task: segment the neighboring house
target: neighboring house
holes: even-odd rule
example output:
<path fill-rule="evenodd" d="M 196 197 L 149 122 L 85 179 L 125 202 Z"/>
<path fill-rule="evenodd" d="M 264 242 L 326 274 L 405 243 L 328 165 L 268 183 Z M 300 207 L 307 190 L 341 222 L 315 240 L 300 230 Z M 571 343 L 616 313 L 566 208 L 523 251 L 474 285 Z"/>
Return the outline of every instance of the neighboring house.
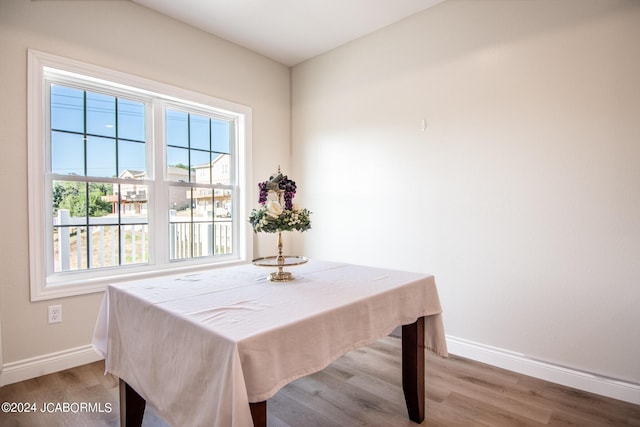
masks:
<path fill-rule="evenodd" d="M 146 179 L 146 171 L 125 170 L 119 174 L 119 178 L 131 180 L 132 184 L 120 184 L 120 186 L 113 184 L 112 195 L 103 196 L 102 199 L 112 204 L 112 214 L 118 214 L 118 202 L 120 198 L 120 212 L 122 215 L 131 214 L 146 214 L 147 206 L 147 185 L 143 184 L 138 184 L 137 181 Z"/>
<path fill-rule="evenodd" d="M 184 168 L 173 166 L 168 166 L 166 171 L 167 175 L 166 177 L 168 181 L 188 182 L 193 181 L 195 177 L 193 172 L 190 174 L 188 170 Z M 191 180 L 189 179 L 189 175 L 191 175 Z"/>
<path fill-rule="evenodd" d="M 225 217 L 230 216 L 231 210 L 231 192 L 226 190 L 220 189 L 214 189 L 213 206 L 211 202 L 211 190 L 207 189 L 195 189 L 193 196 L 195 209 L 194 214 L 196 215 L 212 217 L 214 211 L 216 217 Z M 230 183 L 230 156 L 227 154 L 219 154 L 216 158 L 209 163 L 194 166 L 195 178 L 195 183 L 208 183 L 225 185 Z"/>
<path fill-rule="evenodd" d="M 111 195 L 103 196 L 102 199 L 112 204 L 112 214 L 118 213 L 118 202 L 120 198 L 120 214 L 146 214 L 146 204 L 148 200 L 146 184 L 139 184 L 138 181 L 146 179 L 146 171 L 125 170 L 119 174 L 119 178 L 124 179 L 131 180 L 132 183 L 120 184 L 120 186 L 114 185 Z M 189 182 L 190 174 L 192 182 L 196 176 L 194 172 L 189 173 L 188 169 L 172 166 L 167 167 L 167 179 L 171 181 L 180 181 Z M 177 209 L 183 209 L 189 206 L 189 195 L 187 194 L 181 203 L 177 203 Z"/>

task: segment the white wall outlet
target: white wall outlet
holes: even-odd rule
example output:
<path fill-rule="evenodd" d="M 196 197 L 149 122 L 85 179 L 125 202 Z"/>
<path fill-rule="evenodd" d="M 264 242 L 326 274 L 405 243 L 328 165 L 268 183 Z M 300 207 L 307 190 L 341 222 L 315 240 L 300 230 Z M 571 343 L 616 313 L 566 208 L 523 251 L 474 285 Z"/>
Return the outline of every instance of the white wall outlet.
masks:
<path fill-rule="evenodd" d="M 49 324 L 58 323 L 62 322 L 62 310 L 61 305 L 51 305 L 53 306 L 48 306 L 48 322 Z"/>

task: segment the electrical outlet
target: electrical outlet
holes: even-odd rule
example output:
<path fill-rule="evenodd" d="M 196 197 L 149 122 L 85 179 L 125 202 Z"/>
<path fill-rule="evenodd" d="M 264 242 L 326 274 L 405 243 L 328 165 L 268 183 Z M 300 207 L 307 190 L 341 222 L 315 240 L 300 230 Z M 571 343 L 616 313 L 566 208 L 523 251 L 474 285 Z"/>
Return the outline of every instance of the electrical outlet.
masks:
<path fill-rule="evenodd" d="M 48 306 L 48 322 L 49 324 L 58 323 L 62 322 L 62 310 L 61 305 L 51 305 L 53 306 Z"/>

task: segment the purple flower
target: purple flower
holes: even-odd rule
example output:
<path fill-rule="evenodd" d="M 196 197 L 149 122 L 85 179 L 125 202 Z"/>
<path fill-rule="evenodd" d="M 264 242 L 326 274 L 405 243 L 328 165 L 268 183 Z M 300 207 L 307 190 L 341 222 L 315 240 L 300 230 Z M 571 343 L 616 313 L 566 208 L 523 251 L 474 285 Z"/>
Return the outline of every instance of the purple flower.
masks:
<path fill-rule="evenodd" d="M 268 194 L 268 190 L 266 188 L 266 182 L 264 182 L 258 184 L 259 190 L 259 203 L 263 205 L 266 203 Z"/>

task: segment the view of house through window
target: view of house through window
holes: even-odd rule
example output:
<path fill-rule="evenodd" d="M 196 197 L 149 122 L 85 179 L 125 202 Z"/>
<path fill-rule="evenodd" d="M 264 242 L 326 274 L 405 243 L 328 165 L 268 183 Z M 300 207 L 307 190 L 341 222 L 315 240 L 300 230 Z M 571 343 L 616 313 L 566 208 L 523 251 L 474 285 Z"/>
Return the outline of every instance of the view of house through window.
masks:
<path fill-rule="evenodd" d="M 147 263 L 149 238 L 148 197 L 147 185 L 135 181 L 146 178 L 146 116 L 144 103 L 52 83 L 50 87 L 50 149 L 52 181 L 53 247 L 53 272 L 59 272 Z"/>
<path fill-rule="evenodd" d="M 53 273 L 147 263 L 149 259 L 149 175 L 147 169 L 146 131 L 148 116 L 145 102 L 58 84 L 50 84 L 50 149 L 52 181 L 52 221 Z M 229 254 L 233 252 L 233 209 L 232 144 L 234 124 L 232 119 L 172 108 L 165 108 L 164 147 L 166 151 L 165 178 L 168 183 L 168 242 L 170 260 Z"/>
<path fill-rule="evenodd" d="M 178 259 L 231 253 L 233 249 L 232 238 L 232 215 L 233 191 L 231 187 L 231 152 L 230 145 L 233 127 L 229 121 L 167 108 L 165 117 L 166 129 L 166 177 L 171 182 L 169 201 L 170 233 L 170 259 Z"/>
<path fill-rule="evenodd" d="M 250 199 L 241 186 L 246 185 L 250 155 L 251 125 L 251 108 L 204 94 L 97 66 L 31 50 L 29 54 L 29 145 L 29 234 L 31 299 L 38 300 L 74 295 L 103 290 L 107 284 L 153 274 L 245 261 L 251 256 L 246 207 Z"/>

